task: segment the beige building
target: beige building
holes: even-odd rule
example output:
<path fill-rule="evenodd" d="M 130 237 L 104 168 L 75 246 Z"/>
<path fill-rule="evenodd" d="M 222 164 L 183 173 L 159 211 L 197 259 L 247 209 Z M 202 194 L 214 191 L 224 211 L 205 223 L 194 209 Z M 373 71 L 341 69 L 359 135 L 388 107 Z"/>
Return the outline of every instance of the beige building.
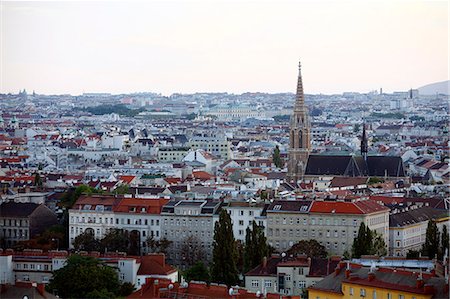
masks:
<path fill-rule="evenodd" d="M 386 244 L 389 244 L 389 209 L 373 201 L 367 200 L 359 200 L 354 202 L 332 201 L 274 201 L 267 210 L 267 238 L 270 245 L 275 247 L 279 251 L 285 251 L 301 240 L 307 240 L 314 239 L 324 246 L 329 254 L 341 255 L 346 251 L 351 252 L 353 241 L 357 235 L 360 224 L 363 222 L 372 230 L 376 231 L 383 236 Z"/>
<path fill-rule="evenodd" d="M 298 296 L 304 293 L 305 289 L 313 285 L 327 275 L 333 272 L 340 260 L 340 257 L 322 258 L 309 258 L 305 256 L 289 257 L 282 257 L 278 255 L 274 255 L 266 259 L 264 259 L 262 263 L 245 274 L 245 288 L 249 291 L 262 294 L 275 293 Z"/>

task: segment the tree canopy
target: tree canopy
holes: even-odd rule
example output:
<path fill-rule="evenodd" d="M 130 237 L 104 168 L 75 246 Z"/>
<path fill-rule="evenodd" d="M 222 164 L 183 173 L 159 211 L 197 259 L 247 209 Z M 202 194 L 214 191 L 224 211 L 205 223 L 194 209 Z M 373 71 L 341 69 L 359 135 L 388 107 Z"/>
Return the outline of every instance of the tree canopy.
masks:
<path fill-rule="evenodd" d="M 192 280 L 199 281 L 209 282 L 210 280 L 210 276 L 208 268 L 207 268 L 203 262 L 199 261 L 197 261 L 193 266 L 184 271 L 184 275 L 183 275 L 188 282 Z"/>
<path fill-rule="evenodd" d="M 327 252 L 324 246 L 320 244 L 317 240 L 313 239 L 309 239 L 311 240 L 302 240 L 292 246 L 287 252 L 287 254 L 292 255 L 301 255 L 303 254 L 308 256 L 309 257 L 316 257 L 323 258 L 327 257 Z"/>
<path fill-rule="evenodd" d="M 227 212 L 223 209 L 220 213 L 219 217 L 219 221 L 215 223 L 213 246 L 213 259 L 211 273 L 212 282 L 223 283 L 229 286 L 235 285 L 239 281 L 237 264 L 238 254 L 233 233 L 231 219 Z"/>
<path fill-rule="evenodd" d="M 374 255 L 383 256 L 387 254 L 387 250 L 385 242 L 383 237 L 375 232 L 377 231 L 371 231 L 368 226 L 367 226 L 362 222 L 359 228 L 358 234 L 356 238 L 354 239 L 352 247 L 352 258 L 359 258 L 363 255 Z"/>
<path fill-rule="evenodd" d="M 438 255 L 440 247 L 440 233 L 435 222 L 433 220 L 429 220 L 427 226 L 425 243 L 423 244 L 422 249 L 421 251 L 424 256 L 428 256 L 431 259 L 436 258 L 434 257 Z"/>
<path fill-rule="evenodd" d="M 243 256 L 244 264 L 244 273 L 252 269 L 261 263 L 264 257 L 266 257 L 269 253 L 269 249 L 265 235 L 262 227 L 258 225 L 253 220 L 252 225 L 252 229 L 248 228 L 246 230 L 246 236 L 244 250 L 244 258 Z"/>
<path fill-rule="evenodd" d="M 282 161 L 280 155 L 280 150 L 277 144 L 276 146 L 273 153 L 273 161 L 274 165 L 278 168 L 281 168 L 282 166 Z"/>
<path fill-rule="evenodd" d="M 60 297 L 65 298 L 110 298 L 119 294 L 120 285 L 117 272 L 112 268 L 101 263 L 96 258 L 76 255 L 72 255 L 67 259 L 67 263 L 63 268 L 56 270 L 47 288 L 49 292 L 57 291 Z"/>

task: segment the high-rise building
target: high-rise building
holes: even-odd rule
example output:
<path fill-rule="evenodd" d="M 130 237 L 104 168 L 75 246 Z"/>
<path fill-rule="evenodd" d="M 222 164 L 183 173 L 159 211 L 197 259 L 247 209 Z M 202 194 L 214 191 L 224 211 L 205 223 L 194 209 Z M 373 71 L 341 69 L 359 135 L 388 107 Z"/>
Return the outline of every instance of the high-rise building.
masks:
<path fill-rule="evenodd" d="M 311 146 L 310 141 L 310 123 L 307 109 L 305 106 L 301 72 L 301 65 L 299 62 L 299 73 L 298 77 L 296 99 L 293 113 L 290 119 L 290 143 L 288 151 L 288 170 L 287 179 L 290 181 L 297 181 L 303 177 L 306 167 Z"/>

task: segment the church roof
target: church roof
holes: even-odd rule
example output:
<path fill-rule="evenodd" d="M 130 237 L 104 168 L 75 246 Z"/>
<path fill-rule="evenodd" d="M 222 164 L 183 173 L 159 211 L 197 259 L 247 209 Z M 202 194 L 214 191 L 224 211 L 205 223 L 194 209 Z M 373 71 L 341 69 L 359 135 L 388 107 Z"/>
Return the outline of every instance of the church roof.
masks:
<path fill-rule="evenodd" d="M 307 164 L 305 174 L 314 176 L 323 175 L 332 175 L 356 177 L 357 176 L 379 176 L 400 177 L 406 176 L 405 175 L 403 164 L 401 157 L 383 156 L 368 156 L 366 161 L 362 156 L 348 156 L 314 155 L 310 155 Z"/>

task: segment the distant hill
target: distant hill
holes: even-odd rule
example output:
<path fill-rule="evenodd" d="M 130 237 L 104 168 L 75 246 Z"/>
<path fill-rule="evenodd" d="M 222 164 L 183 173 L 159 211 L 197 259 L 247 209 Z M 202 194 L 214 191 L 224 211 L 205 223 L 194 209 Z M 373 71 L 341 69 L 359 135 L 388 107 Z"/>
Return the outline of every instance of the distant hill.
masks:
<path fill-rule="evenodd" d="M 436 94 L 436 93 L 449 95 L 449 89 L 450 81 L 446 80 L 448 81 L 444 81 L 430 84 L 418 88 L 419 92 L 419 94 L 424 95 L 432 95 Z"/>

